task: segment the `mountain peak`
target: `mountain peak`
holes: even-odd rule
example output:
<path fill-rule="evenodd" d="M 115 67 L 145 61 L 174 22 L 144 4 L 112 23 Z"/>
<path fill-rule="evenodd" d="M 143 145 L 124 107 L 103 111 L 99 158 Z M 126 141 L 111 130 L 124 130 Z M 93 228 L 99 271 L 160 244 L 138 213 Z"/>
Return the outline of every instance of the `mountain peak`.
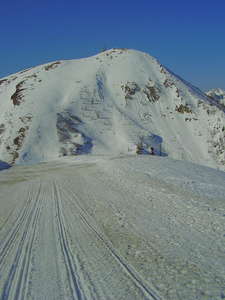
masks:
<path fill-rule="evenodd" d="M 213 95 L 225 97 L 225 91 L 223 91 L 223 90 L 219 88 L 214 88 L 216 89 L 213 89 L 206 93 L 208 95 Z"/>
<path fill-rule="evenodd" d="M 146 53 L 129 49 L 119 49 L 113 48 L 88 58 L 53 62 L 25 70 L 13 75 L 6 77 L 0 81 L 0 158 L 9 163 L 34 163 L 51 160 L 63 155 L 92 154 L 104 155 L 121 153 L 126 154 L 152 154 L 184 159 L 214 167 L 224 168 L 224 145 L 223 141 L 224 113 L 218 103 L 193 86 L 180 79 L 165 68 L 156 60 Z"/>

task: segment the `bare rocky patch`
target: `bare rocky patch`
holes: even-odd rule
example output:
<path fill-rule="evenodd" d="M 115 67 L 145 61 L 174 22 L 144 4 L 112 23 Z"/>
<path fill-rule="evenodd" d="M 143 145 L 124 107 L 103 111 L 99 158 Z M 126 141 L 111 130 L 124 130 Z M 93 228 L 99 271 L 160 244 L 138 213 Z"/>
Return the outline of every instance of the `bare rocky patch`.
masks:
<path fill-rule="evenodd" d="M 165 83 L 163 83 L 166 88 L 171 88 L 176 85 L 171 81 L 171 80 L 167 78 L 164 82 Z"/>
<path fill-rule="evenodd" d="M 14 139 L 14 143 L 17 147 L 17 151 L 22 145 L 23 140 L 25 137 L 25 133 L 27 129 L 28 131 L 28 127 L 24 128 L 20 128 L 19 132 L 19 136 Z"/>
<path fill-rule="evenodd" d="M 122 89 L 125 93 L 125 99 L 128 100 L 132 100 L 134 95 L 135 95 L 135 93 L 140 91 L 140 88 L 138 84 L 134 82 L 130 83 L 129 82 L 124 86 L 123 84 L 121 87 Z"/>
<path fill-rule="evenodd" d="M 10 80 L 6 79 L 2 79 L 1 81 L 0 79 L 0 86 L 1 90 L 0 92 L 1 94 L 4 89 L 5 88 L 10 84 Z"/>
<path fill-rule="evenodd" d="M 32 116 L 33 115 L 29 114 L 28 115 L 20 117 L 19 118 L 25 125 L 27 122 L 31 122 L 32 120 Z"/>
<path fill-rule="evenodd" d="M 31 114 L 27 114 L 27 115 L 19 117 L 19 120 L 22 122 L 20 127 L 18 131 L 10 138 L 5 137 L 5 140 L 4 138 L 4 134 L 7 128 L 4 124 L 0 125 L 0 128 L 2 128 L 2 139 L 1 137 L 1 133 L 0 136 L 0 144 L 4 142 L 5 146 L 5 148 L 9 156 L 9 158 L 7 162 L 11 164 L 14 164 L 16 160 L 19 156 L 19 151 L 22 147 L 26 134 L 29 129 L 29 123 L 30 123 L 32 119 L 32 115 Z M 12 128 L 11 131 L 12 133 Z"/>
<path fill-rule="evenodd" d="M 46 66 L 45 65 L 45 70 L 48 71 L 51 69 L 55 69 L 60 63 L 61 65 L 60 61 L 56 61 L 58 62 L 55 62 Z"/>
<path fill-rule="evenodd" d="M 177 104 L 175 110 L 179 113 L 184 114 L 184 112 L 189 113 L 193 113 L 192 108 L 186 103 L 185 105 L 181 104 L 178 108 Z"/>
<path fill-rule="evenodd" d="M 22 91 L 26 89 L 22 88 L 25 82 L 25 80 L 22 81 L 18 84 L 16 86 L 16 92 L 11 96 L 11 100 L 13 101 L 14 106 L 19 106 L 21 103 L 23 98 Z"/>
<path fill-rule="evenodd" d="M 6 150 L 10 153 L 11 157 L 11 159 L 10 163 L 13 164 L 14 164 L 16 160 L 19 156 L 19 151 L 22 146 L 25 136 L 26 131 L 28 130 L 28 126 L 24 127 L 21 127 L 18 132 L 18 134 L 16 138 L 14 138 L 12 147 L 11 148 L 8 144 L 6 147 Z"/>
<path fill-rule="evenodd" d="M 159 100 L 160 98 L 160 96 L 162 92 L 161 91 L 158 87 L 154 86 L 146 85 L 146 90 L 142 92 L 147 96 L 147 97 L 150 102 L 154 102 Z"/>

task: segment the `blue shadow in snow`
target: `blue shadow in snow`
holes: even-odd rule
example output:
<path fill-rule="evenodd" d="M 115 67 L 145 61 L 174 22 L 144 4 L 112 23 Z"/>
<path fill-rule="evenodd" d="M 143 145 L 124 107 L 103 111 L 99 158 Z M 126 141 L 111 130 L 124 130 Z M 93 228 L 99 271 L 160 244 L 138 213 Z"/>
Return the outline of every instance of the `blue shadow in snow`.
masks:
<path fill-rule="evenodd" d="M 13 166 L 9 164 L 4 162 L 0 161 L 0 171 L 11 168 Z"/>

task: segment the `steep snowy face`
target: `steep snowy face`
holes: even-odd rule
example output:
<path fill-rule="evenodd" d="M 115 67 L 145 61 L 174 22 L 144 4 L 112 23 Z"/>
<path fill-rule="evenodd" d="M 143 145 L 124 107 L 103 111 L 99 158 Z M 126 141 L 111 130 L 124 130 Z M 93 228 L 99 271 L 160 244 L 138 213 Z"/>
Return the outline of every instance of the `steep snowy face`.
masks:
<path fill-rule="evenodd" d="M 112 49 L 89 58 L 76 60 L 54 62 L 26 70 L 0 80 L 0 159 L 10 163 L 35 163 L 52 160 L 64 155 L 89 154 L 105 155 L 122 153 L 127 154 L 132 154 L 136 153 L 162 155 L 190 161 L 225 170 L 224 143 L 224 112 L 217 102 L 175 75 L 171 73 L 152 57 L 147 54 L 133 50 L 119 49 Z"/>

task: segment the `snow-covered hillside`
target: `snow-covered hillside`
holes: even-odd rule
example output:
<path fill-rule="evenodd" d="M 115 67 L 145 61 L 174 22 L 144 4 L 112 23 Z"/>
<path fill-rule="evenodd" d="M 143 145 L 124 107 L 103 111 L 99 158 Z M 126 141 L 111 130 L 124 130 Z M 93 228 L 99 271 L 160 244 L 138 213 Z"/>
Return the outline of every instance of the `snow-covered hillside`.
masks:
<path fill-rule="evenodd" d="M 224 299 L 225 265 L 224 229 L 225 213 L 225 173 L 218 170 L 168 158 L 141 155 L 121 157 L 104 157 L 82 156 L 61 158 L 54 162 L 32 166 L 16 166 L 0 172 L 0 204 L 0 299 L 63 299 L 189 299 Z"/>
<path fill-rule="evenodd" d="M 224 112 L 216 106 L 218 104 L 202 92 L 170 72 L 152 57 L 147 54 L 133 50 L 119 49 L 112 49 L 89 58 L 76 60 L 54 62 L 29 69 L 5 78 L 0 81 L 0 159 L 9 163 L 35 163 L 53 160 L 60 156 L 87 153 L 102 155 L 124 153 L 148 153 L 182 159 L 225 170 L 224 143 L 225 125 Z"/>

